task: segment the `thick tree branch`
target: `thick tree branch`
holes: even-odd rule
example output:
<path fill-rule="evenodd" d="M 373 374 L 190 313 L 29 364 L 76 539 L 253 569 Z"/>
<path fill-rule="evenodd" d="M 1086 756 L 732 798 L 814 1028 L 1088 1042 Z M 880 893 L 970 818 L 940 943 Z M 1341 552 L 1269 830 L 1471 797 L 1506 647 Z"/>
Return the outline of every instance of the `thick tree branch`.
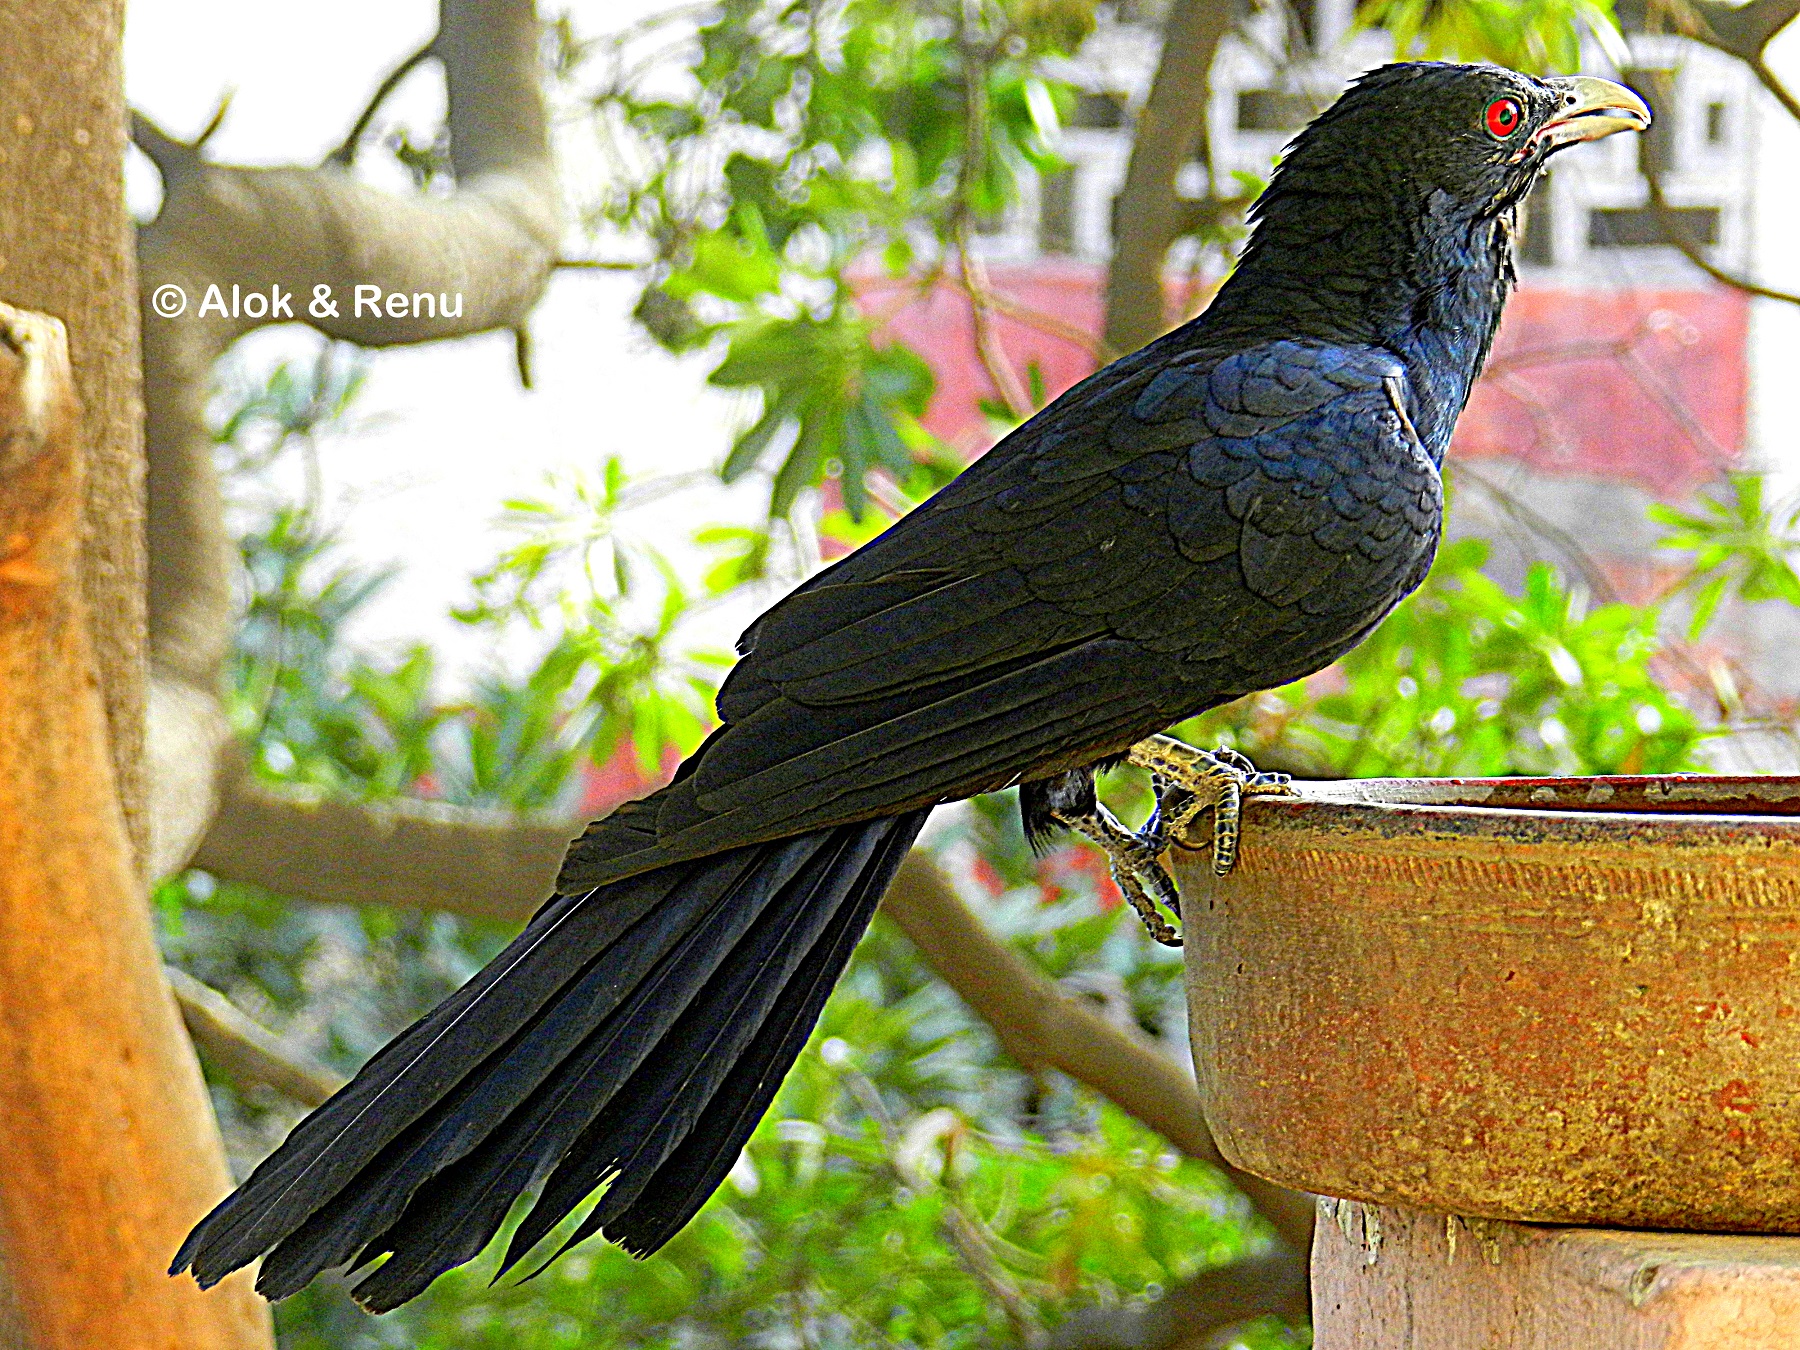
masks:
<path fill-rule="evenodd" d="M 241 1278 L 208 1293 L 161 1274 L 180 1237 L 229 1185 L 203 1082 L 168 995 L 119 800 L 80 571 L 83 460 L 80 422 L 63 327 L 53 319 L 0 306 L 0 1159 L 0 1245 L 26 1345 L 76 1350 L 122 1343 L 244 1350 L 270 1345 L 267 1312 Z"/>
<path fill-rule="evenodd" d="M 472 917 L 523 922 L 550 894 L 565 851 L 582 826 L 559 818 L 532 818 L 410 800 L 363 804 L 257 783 L 230 754 L 218 785 L 219 808 L 192 862 L 219 877 L 255 884 L 318 903 L 377 904 L 414 909 L 439 909 Z"/>
<path fill-rule="evenodd" d="M 256 327 L 293 318 L 335 339 L 381 348 L 503 329 L 522 334 L 558 258 L 560 201 L 539 85 L 538 21 L 530 0 L 443 0 L 431 51 L 445 66 L 455 191 L 448 195 L 394 195 L 358 182 L 336 167 L 252 169 L 215 165 L 139 116 L 133 134 L 164 175 L 164 207 L 139 238 L 149 476 L 152 815 L 152 875 L 165 875 L 183 863 L 206 827 L 214 760 L 227 736 L 216 687 L 231 631 L 233 561 L 205 411 L 212 366 L 233 342 Z M 200 313 L 210 286 L 226 301 L 225 312 Z M 356 303 L 358 286 L 376 288 L 380 304 Z M 266 303 L 278 292 L 289 297 L 286 314 Z M 179 291 L 186 309 L 167 318 Z"/>
<path fill-rule="evenodd" d="M 1742 4 L 1721 0 L 1684 0 L 1680 8 L 1694 14 L 1699 27 L 1690 35 L 1718 49 L 1745 60 L 1760 56 L 1776 35 L 1800 14 L 1800 0 L 1755 0 Z"/>
<path fill-rule="evenodd" d="M 145 767 L 143 670 L 145 659 L 143 469 L 135 275 L 131 261 L 131 221 L 120 185 L 126 149 L 120 52 L 123 0 L 44 0 L 0 6 L 0 219 L 0 301 L 57 317 L 67 328 L 77 392 L 82 407 L 86 457 L 82 582 L 91 620 L 120 796 L 139 867 L 146 862 L 148 839 Z"/>
<path fill-rule="evenodd" d="M 235 1006 L 225 995 L 173 966 L 164 970 L 191 1038 L 218 1068 L 236 1081 L 263 1084 L 306 1106 L 316 1108 L 347 1081 L 286 1043 Z"/>
<path fill-rule="evenodd" d="M 1235 6 L 1228 0 L 1173 0 L 1166 20 L 1160 62 L 1146 102 L 1137 117 L 1130 163 L 1114 208 L 1114 253 L 1108 273 L 1103 337 L 1111 350 L 1130 353 L 1160 335 L 1166 325 L 1162 269 L 1169 246 L 1179 235 L 1190 208 L 1176 193 L 1176 175 L 1203 142 L 1210 91 L 1210 73 L 1219 44 L 1232 25 Z"/>

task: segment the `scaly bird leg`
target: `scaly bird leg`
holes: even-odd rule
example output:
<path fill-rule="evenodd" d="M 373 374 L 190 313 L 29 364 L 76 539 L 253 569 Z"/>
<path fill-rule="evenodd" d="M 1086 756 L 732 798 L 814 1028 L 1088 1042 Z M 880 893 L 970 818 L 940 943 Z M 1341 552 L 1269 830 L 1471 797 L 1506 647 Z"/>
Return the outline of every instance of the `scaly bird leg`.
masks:
<path fill-rule="evenodd" d="M 1179 898 L 1173 881 L 1159 860 L 1160 848 L 1151 847 L 1144 837 L 1128 829 L 1096 798 L 1092 774 L 1084 771 L 1063 775 L 1043 785 L 1043 804 L 1050 818 L 1064 827 L 1075 830 L 1107 854 L 1115 882 L 1152 937 L 1166 946 L 1181 946 L 1180 934 L 1156 910 L 1158 900 L 1179 917 Z"/>
<path fill-rule="evenodd" d="M 1141 847 L 1157 855 L 1209 806 L 1215 815 L 1213 871 L 1218 876 L 1229 874 L 1236 861 L 1240 835 L 1242 798 L 1247 795 L 1291 795 L 1289 775 L 1261 772 L 1242 754 L 1230 748 L 1209 752 L 1164 735 L 1156 735 L 1134 745 L 1129 752 L 1129 761 L 1151 771 L 1158 806 L 1138 838 Z"/>

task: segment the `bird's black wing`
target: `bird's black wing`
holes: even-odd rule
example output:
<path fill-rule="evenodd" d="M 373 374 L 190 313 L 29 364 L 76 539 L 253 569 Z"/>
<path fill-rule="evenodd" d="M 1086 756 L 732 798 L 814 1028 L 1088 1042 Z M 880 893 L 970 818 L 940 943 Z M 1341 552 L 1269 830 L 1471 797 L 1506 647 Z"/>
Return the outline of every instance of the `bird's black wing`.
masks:
<path fill-rule="evenodd" d="M 559 888 L 586 887 L 681 857 L 952 799 L 1105 757 L 1184 716 L 1318 669 L 1349 647 L 1421 577 L 1435 543 L 1442 506 L 1438 471 L 1404 417 L 1405 371 L 1387 351 L 1281 340 L 1228 356 L 1172 352 L 1169 338 L 1089 379 L 1023 427 L 925 505 L 776 605 L 747 631 L 718 703 L 723 724 L 662 792 L 596 823 L 571 851 Z"/>

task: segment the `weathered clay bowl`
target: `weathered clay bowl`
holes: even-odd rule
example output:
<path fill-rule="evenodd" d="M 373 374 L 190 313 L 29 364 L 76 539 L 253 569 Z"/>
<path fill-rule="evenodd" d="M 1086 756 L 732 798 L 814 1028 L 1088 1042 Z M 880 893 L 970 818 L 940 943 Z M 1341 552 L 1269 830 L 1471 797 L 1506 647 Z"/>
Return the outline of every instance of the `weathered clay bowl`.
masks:
<path fill-rule="evenodd" d="M 1301 785 L 1298 797 L 1247 802 L 1241 859 L 1230 878 L 1213 878 L 1207 854 L 1179 852 L 1193 1051 L 1209 1122 L 1225 1155 L 1242 1168 L 1297 1189 L 1473 1216 L 1642 1228 L 1800 1232 L 1800 778 L 1659 777 L 1540 780 L 1395 780 Z"/>

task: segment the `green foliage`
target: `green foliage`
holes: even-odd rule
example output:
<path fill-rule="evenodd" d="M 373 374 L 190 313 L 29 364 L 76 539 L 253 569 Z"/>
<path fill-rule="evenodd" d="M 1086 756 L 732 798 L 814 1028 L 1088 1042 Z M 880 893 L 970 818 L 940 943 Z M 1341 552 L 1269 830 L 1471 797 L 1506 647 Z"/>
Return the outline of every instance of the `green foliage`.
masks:
<path fill-rule="evenodd" d="M 760 466 L 772 472 L 770 515 L 785 516 L 802 488 L 837 476 L 847 512 L 860 522 L 872 473 L 903 481 L 935 449 L 918 422 L 932 391 L 929 369 L 917 354 L 879 335 L 857 294 L 861 268 L 920 274 L 906 284 L 928 289 L 978 223 L 998 218 L 1019 198 L 1022 174 L 1062 167 L 1053 145 L 1074 93 L 1045 74 L 1045 58 L 1070 53 L 1093 27 L 1093 5 L 1082 0 L 727 0 L 701 22 L 696 40 L 663 63 L 617 57 L 591 101 L 618 170 L 600 219 L 650 241 L 656 257 L 634 314 L 672 352 L 720 342 L 725 354 L 712 382 L 761 393 L 761 413 L 737 439 L 724 465 L 728 481 Z M 667 63 L 686 67 L 686 93 L 670 96 Z"/>
<path fill-rule="evenodd" d="M 1674 772 L 1692 769 L 1702 730 L 1656 672 L 1658 611 L 1619 604 L 1593 606 L 1545 563 L 1532 565 L 1522 595 L 1512 596 L 1480 572 L 1487 546 L 1476 539 L 1446 545 L 1423 587 L 1329 673 L 1220 710 L 1185 733 L 1237 742 L 1255 757 L 1286 763 L 1318 777 Z"/>
<path fill-rule="evenodd" d="M 712 701 L 730 656 L 689 642 L 683 627 L 699 607 L 665 552 L 628 526 L 629 515 L 692 482 L 678 476 L 633 484 L 616 458 L 606 462 L 598 481 L 576 476 L 552 480 L 550 497 L 508 500 L 501 520 L 520 540 L 474 580 L 475 602 L 455 612 L 457 619 L 499 636 L 520 628 L 553 631 L 553 643 L 522 682 L 498 672 L 477 682 L 468 717 L 459 724 L 468 748 L 468 799 L 517 806 L 550 805 L 583 762 L 604 763 L 623 745 L 634 748 L 643 775 L 654 778 L 669 755 L 684 756 L 697 746 L 712 722 Z"/>
<path fill-rule="evenodd" d="M 1571 72 L 1580 68 L 1583 37 L 1594 37 L 1615 63 L 1623 65 L 1628 57 L 1614 17 L 1613 0 L 1363 0 L 1358 11 L 1359 21 L 1368 26 L 1386 28 L 1394 34 L 1396 51 L 1404 56 L 1488 61 L 1531 73 Z"/>
<path fill-rule="evenodd" d="M 805 318 L 746 323 L 736 335 L 724 360 L 709 379 L 717 386 L 759 389 L 764 395 L 763 415 L 735 441 L 720 473 L 730 483 L 757 466 L 773 443 L 787 435 L 794 444 L 774 476 L 769 514 L 786 516 L 801 488 L 819 480 L 830 465 L 838 468 L 845 507 L 859 520 L 868 504 L 867 476 L 878 467 L 903 482 L 914 472 L 915 454 L 930 447 L 920 423 L 932 391 L 933 377 L 921 356 L 898 344 L 877 348 L 871 343 L 868 324 L 849 311 L 839 310 L 828 323 Z"/>
<path fill-rule="evenodd" d="M 1750 605 L 1776 599 L 1800 607 L 1800 578 L 1792 562 L 1800 546 L 1800 505 L 1790 502 L 1772 505 L 1765 502 L 1764 480 L 1756 474 L 1735 473 L 1701 497 L 1694 509 L 1685 511 L 1661 503 L 1650 506 L 1651 519 L 1669 528 L 1658 546 L 1687 555 L 1683 578 L 1668 596 L 1683 595 L 1692 606 L 1688 630 L 1689 640 L 1697 639 L 1728 595 Z"/>

